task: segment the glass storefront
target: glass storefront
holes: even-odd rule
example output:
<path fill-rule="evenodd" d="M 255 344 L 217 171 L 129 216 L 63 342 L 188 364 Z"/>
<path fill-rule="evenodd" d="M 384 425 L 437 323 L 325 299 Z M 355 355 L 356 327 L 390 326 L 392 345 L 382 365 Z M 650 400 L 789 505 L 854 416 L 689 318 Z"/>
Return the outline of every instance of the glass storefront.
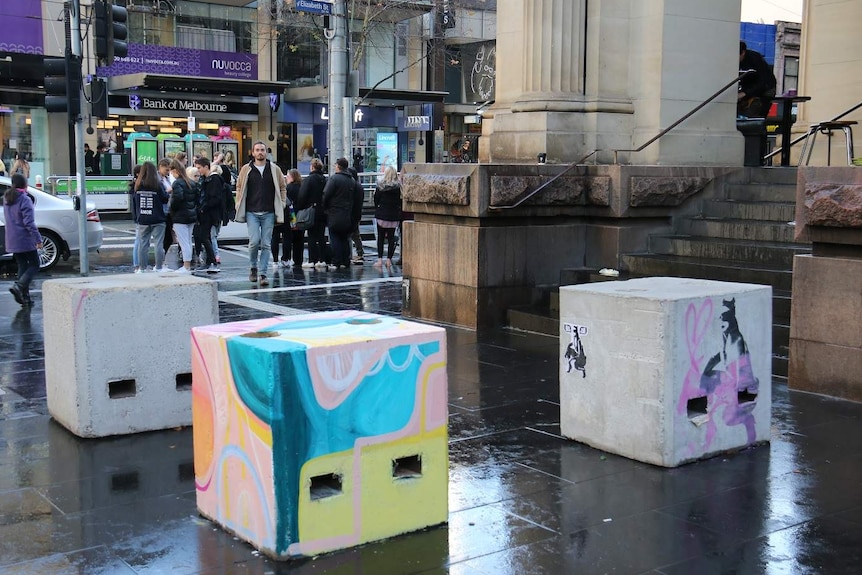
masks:
<path fill-rule="evenodd" d="M 43 108 L 23 105 L 8 104 L 4 94 L 0 91 L 0 155 L 7 169 L 11 169 L 16 153 L 25 158 L 30 164 L 30 170 L 31 178 L 40 175 L 50 174 L 52 169 L 48 147 L 48 118 L 47 113 Z"/>

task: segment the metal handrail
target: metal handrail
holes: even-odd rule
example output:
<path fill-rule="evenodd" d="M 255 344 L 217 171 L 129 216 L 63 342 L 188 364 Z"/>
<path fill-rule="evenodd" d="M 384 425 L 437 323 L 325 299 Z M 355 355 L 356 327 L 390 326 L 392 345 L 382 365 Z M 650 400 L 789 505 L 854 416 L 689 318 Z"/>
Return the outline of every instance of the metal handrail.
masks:
<path fill-rule="evenodd" d="M 719 96 L 732 86 L 736 84 L 744 77 L 757 71 L 753 69 L 741 71 L 736 78 L 729 82 L 709 97 L 669 126 L 665 128 L 652 138 L 636 149 L 625 149 L 613 150 L 614 160 L 614 164 L 618 164 L 618 152 L 631 152 L 635 153 L 643 151 L 647 147 L 659 139 L 686 120 L 700 110 Z"/>
<path fill-rule="evenodd" d="M 640 152 L 704 107 L 744 77 L 756 71 L 752 69 L 748 69 L 739 73 L 739 75 L 671 125 L 664 129 L 657 135 L 636 149 L 630 150 L 614 150 L 614 164 L 618 163 L 618 152 Z M 489 206 L 489 211 L 494 211 L 514 208 L 521 205 L 558 179 L 594 155 L 600 150 L 593 150 L 581 159 L 568 165 L 565 169 L 548 180 L 512 204 L 503 206 Z"/>
<path fill-rule="evenodd" d="M 859 103 L 840 114 L 829 120 L 831 122 L 837 121 L 858 109 L 862 107 L 862 100 Z M 802 141 L 807 137 L 810 129 L 804 133 L 791 141 L 787 147 L 791 147 Z M 779 147 L 763 157 L 763 160 L 768 160 L 781 152 L 784 145 L 782 142 L 782 147 Z"/>
<path fill-rule="evenodd" d="M 598 150 L 594 150 L 579 160 L 568 165 L 565 169 L 554 176 L 526 195 L 513 204 L 501 206 L 489 206 L 489 211 L 508 209 L 511 209 L 519 206 L 534 196 L 542 190 L 577 166 L 581 164 L 598 152 Z"/>

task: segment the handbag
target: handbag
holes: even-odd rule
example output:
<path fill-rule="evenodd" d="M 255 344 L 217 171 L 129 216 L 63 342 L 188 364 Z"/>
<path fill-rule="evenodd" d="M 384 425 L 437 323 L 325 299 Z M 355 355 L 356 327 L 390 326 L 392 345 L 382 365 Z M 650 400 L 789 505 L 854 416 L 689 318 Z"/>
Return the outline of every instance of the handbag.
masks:
<path fill-rule="evenodd" d="M 315 206 L 310 206 L 310 207 L 299 210 L 295 214 L 296 220 L 293 228 L 300 231 L 309 229 L 314 226 L 316 213 L 315 212 Z"/>

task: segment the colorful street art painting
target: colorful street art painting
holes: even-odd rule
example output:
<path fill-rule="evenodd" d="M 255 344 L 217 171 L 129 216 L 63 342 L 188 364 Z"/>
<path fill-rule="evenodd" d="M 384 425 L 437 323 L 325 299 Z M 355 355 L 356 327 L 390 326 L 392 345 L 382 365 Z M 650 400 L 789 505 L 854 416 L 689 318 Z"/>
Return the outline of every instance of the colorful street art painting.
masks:
<path fill-rule="evenodd" d="M 721 300 L 720 307 L 716 306 L 711 297 L 698 303 L 690 303 L 685 315 L 686 343 L 689 362 L 677 408 L 678 414 L 684 415 L 697 426 L 706 426 L 703 446 L 690 446 L 692 451 L 707 452 L 720 426 L 743 426 L 748 445 L 756 441 L 756 425 L 754 412 L 760 383 L 753 371 L 751 353 L 745 338 L 739 327 L 735 298 Z M 720 339 L 711 331 L 716 329 L 720 330 Z M 714 343 L 712 348 L 706 343 Z"/>
<path fill-rule="evenodd" d="M 276 559 L 316 555 L 446 522 L 448 478 L 446 346 L 444 329 L 361 312 L 339 311 L 215 325 L 192 329 L 193 407 L 194 446 L 197 501 L 200 513 Z"/>

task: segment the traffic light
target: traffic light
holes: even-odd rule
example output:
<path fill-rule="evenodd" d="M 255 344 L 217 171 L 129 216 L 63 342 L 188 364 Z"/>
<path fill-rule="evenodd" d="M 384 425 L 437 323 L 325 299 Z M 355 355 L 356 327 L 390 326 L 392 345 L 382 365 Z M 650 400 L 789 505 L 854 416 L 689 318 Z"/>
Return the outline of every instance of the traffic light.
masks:
<path fill-rule="evenodd" d="M 128 36 L 128 32 L 126 24 L 128 16 L 126 8 L 112 4 L 112 0 L 96 0 L 94 4 L 95 18 L 95 52 L 96 58 L 102 61 L 106 66 L 111 65 L 115 57 L 125 57 L 128 52 L 128 46 L 126 40 Z"/>
<path fill-rule="evenodd" d="M 65 57 L 47 57 L 43 60 L 45 76 L 44 84 L 46 93 L 45 102 L 45 107 L 48 112 L 68 112 L 72 117 L 76 117 L 80 114 L 81 70 L 81 64 L 80 57 L 72 55 Z"/>
<path fill-rule="evenodd" d="M 107 119 L 109 114 L 108 95 L 106 87 L 106 80 L 97 78 L 92 80 L 90 84 L 91 98 L 91 115 L 98 118 Z"/>

